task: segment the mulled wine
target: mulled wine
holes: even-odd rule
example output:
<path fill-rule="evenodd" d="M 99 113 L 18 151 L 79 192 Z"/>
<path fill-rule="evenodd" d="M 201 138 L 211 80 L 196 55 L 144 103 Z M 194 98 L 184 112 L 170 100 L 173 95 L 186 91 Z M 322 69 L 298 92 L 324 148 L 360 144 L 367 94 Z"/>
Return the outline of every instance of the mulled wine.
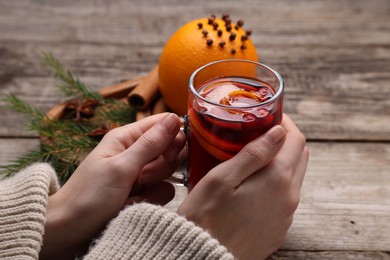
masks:
<path fill-rule="evenodd" d="M 191 190 L 195 185 L 207 172 L 220 163 L 231 158 L 247 144 L 267 131 L 273 126 L 280 123 L 282 118 L 282 100 L 268 104 L 265 102 L 272 98 L 276 93 L 272 86 L 255 78 L 230 77 L 213 79 L 207 82 L 197 90 L 199 95 L 205 99 L 196 99 L 190 102 L 188 112 L 190 127 L 189 148 L 190 154 L 188 168 L 188 188 Z"/>

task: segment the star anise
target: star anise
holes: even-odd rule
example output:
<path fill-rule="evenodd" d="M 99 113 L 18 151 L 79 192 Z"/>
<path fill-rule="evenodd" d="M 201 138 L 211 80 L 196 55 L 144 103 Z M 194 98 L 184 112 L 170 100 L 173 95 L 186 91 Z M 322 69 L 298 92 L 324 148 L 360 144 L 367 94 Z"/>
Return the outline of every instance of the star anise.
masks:
<path fill-rule="evenodd" d="M 109 123 L 104 123 L 100 124 L 100 126 L 87 134 L 88 136 L 97 141 L 100 141 L 104 136 L 107 133 L 111 130 L 115 128 L 120 126 L 120 124 L 115 122 L 114 123 L 108 124 Z"/>
<path fill-rule="evenodd" d="M 91 99 L 85 100 L 81 98 L 80 98 L 73 100 L 69 101 L 65 108 L 65 111 L 75 118 L 76 121 L 80 121 L 83 118 L 89 118 L 95 115 L 95 108 L 98 104 L 99 102 L 100 101 Z"/>

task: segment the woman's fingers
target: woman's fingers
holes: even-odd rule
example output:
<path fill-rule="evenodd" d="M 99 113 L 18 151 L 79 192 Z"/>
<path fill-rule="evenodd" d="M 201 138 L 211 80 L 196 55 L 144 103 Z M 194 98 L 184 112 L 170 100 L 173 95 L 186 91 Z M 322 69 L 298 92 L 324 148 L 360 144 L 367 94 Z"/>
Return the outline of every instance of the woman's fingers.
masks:
<path fill-rule="evenodd" d="M 307 168 L 308 164 L 309 155 L 309 151 L 307 147 L 305 147 L 302 153 L 302 155 L 296 168 L 292 181 L 292 188 L 299 191 L 301 190 L 302 185 Z"/>
<path fill-rule="evenodd" d="M 165 160 L 166 159 L 162 156 L 159 157 L 155 160 L 146 165 L 142 170 L 138 180 L 141 183 L 149 183 L 164 180 L 170 177 L 176 170 L 179 165 L 184 159 L 186 155 L 186 151 L 182 150 L 176 157 L 174 160 L 169 162 Z"/>
<path fill-rule="evenodd" d="M 274 163 L 283 167 L 288 167 L 292 164 L 294 170 L 300 161 L 300 157 L 301 157 L 306 145 L 306 141 L 305 137 L 298 128 L 288 116 L 284 115 L 282 123 L 282 126 L 285 128 L 287 136 L 286 141 L 278 154 L 275 158 L 276 162 Z"/>
<path fill-rule="evenodd" d="M 266 133 L 257 139 L 247 145 L 235 156 L 231 159 L 219 165 L 210 171 L 204 178 L 212 178 L 223 179 L 230 184 L 230 188 L 235 188 L 251 175 L 269 163 L 281 148 L 284 142 L 286 133 L 285 129 L 282 126 L 278 125 L 272 128 Z"/>
<path fill-rule="evenodd" d="M 123 167 L 127 172 L 130 168 L 134 172 L 140 172 L 144 166 L 158 157 L 165 151 L 168 149 L 177 135 L 180 129 L 180 121 L 177 115 L 171 114 L 166 114 L 161 121 L 156 123 L 144 133 L 129 147 L 124 151 L 116 156 L 115 160 L 119 162 L 118 164 Z"/>
<path fill-rule="evenodd" d="M 101 141 L 98 146 L 104 146 L 106 150 L 111 149 L 115 152 L 121 152 L 125 150 L 133 144 L 136 140 L 157 123 L 164 119 L 169 113 L 163 113 L 161 114 L 157 114 L 146 118 L 142 120 L 131 123 L 114 129 L 107 133 Z M 116 154 L 104 154 L 104 152 L 102 157 L 108 157 Z"/>
<path fill-rule="evenodd" d="M 183 150 L 183 149 L 186 145 L 186 137 L 183 131 L 179 131 L 179 132 L 176 137 L 170 145 L 166 151 L 165 150 L 162 154 L 166 162 L 172 162 L 176 160 L 176 159 Z"/>

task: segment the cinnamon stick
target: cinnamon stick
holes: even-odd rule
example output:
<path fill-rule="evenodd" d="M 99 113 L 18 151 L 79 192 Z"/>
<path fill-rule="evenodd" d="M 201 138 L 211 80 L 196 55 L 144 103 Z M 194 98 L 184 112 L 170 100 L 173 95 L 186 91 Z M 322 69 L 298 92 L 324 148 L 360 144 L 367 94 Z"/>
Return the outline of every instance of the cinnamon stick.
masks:
<path fill-rule="evenodd" d="M 139 78 L 129 80 L 116 84 L 109 86 L 104 87 L 99 90 L 99 93 L 105 98 L 116 98 L 122 100 L 122 98 L 126 98 L 127 100 L 128 93 L 137 86 L 143 81 L 144 77 L 137 77 Z M 46 116 L 50 119 L 60 119 L 63 115 L 64 110 L 68 102 L 65 102 L 58 104 L 51 108 L 46 114 Z"/>
<path fill-rule="evenodd" d="M 148 110 L 139 110 L 136 112 L 136 116 L 135 120 L 138 121 L 147 117 L 151 115 L 152 114 L 150 109 L 146 109 Z"/>
<path fill-rule="evenodd" d="M 53 107 L 46 113 L 46 117 L 51 120 L 53 120 L 60 119 L 63 115 L 65 108 L 67 104 L 67 102 L 63 102 L 63 103 L 58 104 Z"/>
<path fill-rule="evenodd" d="M 127 80 L 123 82 L 109 86 L 104 87 L 99 90 L 99 92 L 103 97 L 108 98 L 120 98 L 125 97 L 136 87 L 144 80 L 144 77 L 137 77 L 139 78 L 128 80 Z"/>
<path fill-rule="evenodd" d="M 158 96 L 159 92 L 158 83 L 158 65 L 153 68 L 153 70 L 149 72 L 139 85 L 138 85 L 129 93 L 128 98 L 128 104 L 138 109 L 143 110 L 147 108 Z"/>
<path fill-rule="evenodd" d="M 155 103 L 152 109 L 152 115 L 157 114 L 169 111 L 169 110 L 162 97 L 159 97 L 157 101 Z"/>

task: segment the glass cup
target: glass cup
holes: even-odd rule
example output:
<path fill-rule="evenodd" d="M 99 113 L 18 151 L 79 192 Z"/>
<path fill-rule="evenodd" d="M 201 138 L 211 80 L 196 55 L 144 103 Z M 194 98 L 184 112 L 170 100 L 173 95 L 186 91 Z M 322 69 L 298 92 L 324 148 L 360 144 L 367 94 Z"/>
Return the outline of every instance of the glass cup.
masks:
<path fill-rule="evenodd" d="M 263 134 L 276 124 L 280 124 L 283 113 L 283 98 L 284 82 L 278 72 L 263 64 L 247 60 L 232 59 L 212 62 L 194 71 L 190 78 L 188 96 L 188 112 L 187 117 L 189 128 L 187 132 L 189 153 L 187 165 L 187 176 L 186 184 L 189 191 L 213 168 L 222 162 L 231 158 L 237 153 L 249 142 Z"/>

